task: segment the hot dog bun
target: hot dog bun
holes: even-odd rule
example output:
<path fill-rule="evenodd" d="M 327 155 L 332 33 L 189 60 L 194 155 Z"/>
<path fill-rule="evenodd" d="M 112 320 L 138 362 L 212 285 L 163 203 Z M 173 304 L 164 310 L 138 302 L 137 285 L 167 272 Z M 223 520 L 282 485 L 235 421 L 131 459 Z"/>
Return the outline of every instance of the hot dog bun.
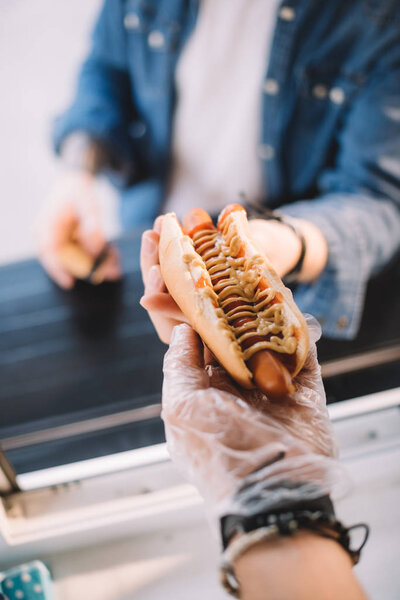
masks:
<path fill-rule="evenodd" d="M 189 236 L 184 234 L 174 214 L 170 213 L 163 218 L 159 248 L 160 264 L 162 276 L 169 292 L 191 324 L 219 361 L 239 384 L 246 388 L 253 388 L 252 375 L 240 355 L 240 347 L 231 329 L 224 328 L 225 321 L 222 310 L 217 307 L 214 297 L 210 292 L 212 288 L 211 280 L 203 262 L 194 249 L 192 241 Z M 196 283 L 203 276 L 205 286 L 197 287 Z"/>
<path fill-rule="evenodd" d="M 194 328 L 224 367 L 239 384 L 248 389 L 258 387 L 272 396 L 279 396 L 292 391 L 291 380 L 303 366 L 308 350 L 308 330 L 304 318 L 294 302 L 291 293 L 284 285 L 268 260 L 257 248 L 250 236 L 246 213 L 240 205 L 230 205 L 221 213 L 217 230 L 206 213 L 196 214 L 185 221 L 185 228 L 191 236 L 185 234 L 174 214 L 170 213 L 163 218 L 160 240 L 160 264 L 162 275 L 169 292 Z M 234 296 L 240 302 L 233 302 L 231 292 L 224 292 L 232 306 L 248 302 L 253 312 L 242 313 L 253 316 L 242 319 L 230 316 L 227 300 L 221 300 L 221 285 L 216 284 L 222 277 L 216 279 L 215 268 L 220 268 L 228 256 L 230 263 L 229 272 L 235 277 Z M 214 242 L 220 253 L 217 267 L 210 267 L 210 261 L 199 254 L 204 247 L 210 247 Z M 268 382 L 260 370 L 262 364 L 269 375 Z M 205 266 L 207 262 L 212 276 Z M 225 275 L 224 286 L 227 280 Z"/>

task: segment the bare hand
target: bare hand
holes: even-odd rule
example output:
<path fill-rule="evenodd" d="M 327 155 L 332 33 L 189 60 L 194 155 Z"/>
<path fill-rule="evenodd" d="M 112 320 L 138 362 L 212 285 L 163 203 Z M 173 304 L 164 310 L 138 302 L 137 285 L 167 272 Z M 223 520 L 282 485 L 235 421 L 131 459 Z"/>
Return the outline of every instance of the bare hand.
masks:
<path fill-rule="evenodd" d="M 281 278 L 285 276 L 296 264 L 301 254 L 301 243 L 299 238 L 293 230 L 285 224 L 279 222 L 262 219 L 249 220 L 249 226 L 251 235 L 258 247 L 268 258 Z M 312 223 L 304 220 L 293 219 L 297 229 L 302 232 L 306 243 L 306 252 L 301 272 L 299 276 L 299 281 L 312 282 L 320 275 L 326 264 L 328 253 L 327 243 L 321 231 Z"/>
<path fill-rule="evenodd" d="M 180 323 L 187 322 L 186 318 L 168 292 L 162 278 L 159 262 L 159 241 L 162 219 L 162 215 L 156 219 L 153 230 L 148 230 L 143 233 L 140 260 L 142 275 L 144 286 L 144 294 L 139 303 L 147 310 L 157 332 L 159 337 L 164 343 L 169 344 L 173 328 Z"/>
<path fill-rule="evenodd" d="M 66 173 L 60 178 L 52 190 L 41 212 L 38 225 L 39 249 L 39 257 L 44 267 L 52 279 L 61 287 L 68 289 L 74 286 L 75 277 L 65 265 L 61 258 L 61 249 L 71 242 L 77 243 L 82 250 L 94 259 L 105 249 L 106 241 L 101 220 L 101 214 L 96 197 L 95 180 L 90 174 L 80 171 Z M 121 275 L 118 251 L 110 244 L 106 260 L 102 263 L 98 274 L 101 280 L 117 280 Z"/>

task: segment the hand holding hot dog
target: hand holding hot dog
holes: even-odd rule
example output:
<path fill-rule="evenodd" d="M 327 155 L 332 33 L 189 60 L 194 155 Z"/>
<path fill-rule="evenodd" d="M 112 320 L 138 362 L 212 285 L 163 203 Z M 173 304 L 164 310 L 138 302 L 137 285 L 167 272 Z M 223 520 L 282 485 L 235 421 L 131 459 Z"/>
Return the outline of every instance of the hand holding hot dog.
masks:
<path fill-rule="evenodd" d="M 167 290 L 161 274 L 159 260 L 159 243 L 161 227 L 163 217 L 161 216 L 156 219 L 153 230 L 148 230 L 143 233 L 140 258 L 140 262 L 144 287 L 144 295 L 141 299 L 140 303 L 147 310 L 159 337 L 164 343 L 169 344 L 172 331 L 175 325 L 188 321 Z"/>
<path fill-rule="evenodd" d="M 44 267 L 52 279 L 61 287 L 67 289 L 72 288 L 77 278 L 85 278 L 98 257 L 103 254 L 107 245 L 107 253 L 96 270 L 94 284 L 106 280 L 117 280 L 121 274 L 118 252 L 113 245 L 107 244 L 102 223 L 100 210 L 96 195 L 95 179 L 91 174 L 81 171 L 74 171 L 65 173 L 59 178 L 42 208 L 38 224 L 39 257 Z"/>
<path fill-rule="evenodd" d="M 169 343 L 172 330 L 175 324 L 188 321 L 167 291 L 161 275 L 159 264 L 159 236 L 163 217 L 159 217 L 155 222 L 153 230 L 148 230 L 142 235 L 141 264 L 143 280 L 145 284 L 145 292 L 141 302 L 142 306 L 148 310 L 160 338 L 165 343 Z M 252 236 L 258 246 L 268 257 L 280 277 L 284 276 L 293 266 L 297 261 L 300 251 L 300 243 L 298 237 L 287 225 L 277 222 L 260 219 L 249 220 L 249 228 Z M 327 257 L 327 248 L 325 240 L 317 228 L 310 223 L 304 221 L 296 220 L 296 225 L 302 232 L 306 239 L 307 251 L 300 280 L 308 281 L 316 278 L 325 265 Z"/>
<path fill-rule="evenodd" d="M 158 219 L 153 232 L 144 233 L 141 261 L 146 294 L 141 303 L 148 310 L 159 335 L 163 341 L 168 342 L 173 325 L 182 320 L 182 312 L 221 363 L 238 383 L 246 388 L 257 387 L 270 397 L 282 397 L 293 392 L 292 379 L 302 367 L 308 350 L 308 333 L 303 317 L 293 301 L 290 291 L 284 286 L 267 258 L 261 254 L 250 236 L 245 210 L 238 204 L 227 206 L 221 213 L 216 228 L 207 212 L 195 208 L 183 218 L 183 230 L 173 213 Z"/>
<path fill-rule="evenodd" d="M 294 379 L 295 391 L 290 402 L 284 399 L 279 403 L 271 402 L 257 390 L 246 390 L 236 387 L 223 368 L 204 364 L 201 341 L 191 328 L 185 325 L 175 328 L 170 348 L 165 356 L 162 417 L 165 423 L 167 443 L 171 457 L 204 497 L 213 516 L 219 517 L 225 514 L 244 514 L 248 511 L 261 512 L 280 502 L 281 497 L 294 502 L 330 493 L 343 478 L 339 464 L 335 461 L 336 449 L 325 401 L 325 396 L 316 354 L 315 340 L 319 337 L 320 327 L 312 318 L 308 323 L 311 341 L 310 349 L 303 371 Z M 246 489 L 246 493 L 240 494 L 240 488 Z"/>

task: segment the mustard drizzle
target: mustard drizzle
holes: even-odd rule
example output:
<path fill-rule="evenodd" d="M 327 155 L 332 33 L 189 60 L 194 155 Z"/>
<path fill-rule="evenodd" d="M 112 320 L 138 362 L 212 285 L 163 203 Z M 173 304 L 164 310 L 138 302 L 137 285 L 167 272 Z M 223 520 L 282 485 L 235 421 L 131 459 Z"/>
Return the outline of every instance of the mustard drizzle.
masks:
<path fill-rule="evenodd" d="M 221 234 L 218 230 L 202 230 L 194 233 L 192 239 L 196 252 L 201 256 L 209 273 L 215 294 L 227 329 L 233 332 L 236 339 L 241 348 L 245 361 L 261 349 L 268 349 L 282 353 L 293 354 L 297 346 L 297 340 L 294 334 L 294 326 L 285 322 L 283 303 L 270 304 L 274 299 L 277 293 L 271 287 L 264 290 L 257 289 L 262 275 L 259 266 L 263 261 L 261 256 L 249 258 L 237 256 L 241 248 L 241 241 L 235 229 L 235 224 L 227 217 Z M 257 341 L 247 348 L 243 348 L 242 344 L 251 337 L 270 335 L 270 339 Z M 253 320 L 235 327 L 231 324 L 237 319 L 249 317 Z M 229 309 L 229 305 L 239 300 L 246 304 Z"/>

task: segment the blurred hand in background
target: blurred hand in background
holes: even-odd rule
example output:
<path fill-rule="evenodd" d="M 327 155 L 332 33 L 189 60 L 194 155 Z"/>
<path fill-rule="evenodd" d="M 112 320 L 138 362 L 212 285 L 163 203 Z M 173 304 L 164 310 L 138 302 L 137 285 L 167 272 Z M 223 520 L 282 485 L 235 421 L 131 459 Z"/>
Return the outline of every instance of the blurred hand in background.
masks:
<path fill-rule="evenodd" d="M 38 234 L 39 258 L 50 277 L 62 288 L 69 289 L 73 287 L 80 268 L 90 271 L 90 267 L 104 250 L 107 245 L 100 206 L 97 196 L 96 179 L 90 172 L 68 169 L 58 178 L 42 208 L 38 223 Z M 117 249 L 113 245 L 108 245 L 107 254 L 96 272 L 98 282 L 105 280 L 117 280 L 121 275 L 120 263 Z M 63 260 L 63 252 L 67 246 L 75 245 L 79 265 L 77 271 L 67 263 L 71 262 Z"/>

